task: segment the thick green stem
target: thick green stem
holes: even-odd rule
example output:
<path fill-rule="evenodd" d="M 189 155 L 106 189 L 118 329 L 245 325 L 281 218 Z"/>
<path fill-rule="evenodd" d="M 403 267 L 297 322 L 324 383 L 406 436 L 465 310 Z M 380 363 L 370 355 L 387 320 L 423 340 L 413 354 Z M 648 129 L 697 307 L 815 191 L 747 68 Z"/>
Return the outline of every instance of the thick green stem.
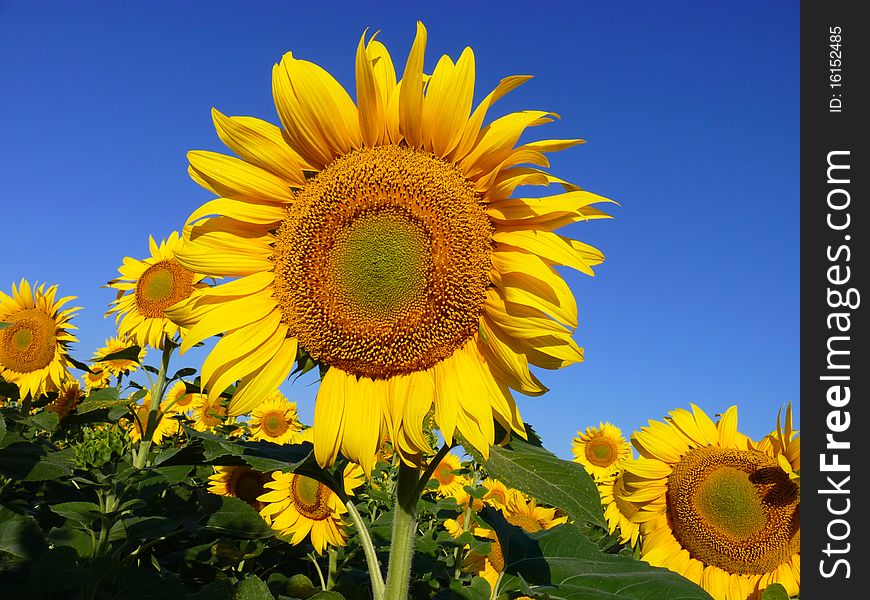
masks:
<path fill-rule="evenodd" d="M 419 470 L 400 462 L 397 485 L 396 498 L 390 554 L 384 600 L 406 600 L 408 596 L 411 566 L 416 532 L 416 516 L 417 505 L 420 495 L 418 488 L 420 477 Z"/>
<path fill-rule="evenodd" d="M 348 499 L 345 504 L 351 519 L 358 533 L 365 556 L 372 585 L 374 600 L 382 600 L 384 595 L 385 587 L 380 565 L 370 534 L 362 517 L 352 501 Z"/>
<path fill-rule="evenodd" d="M 165 338 L 161 364 L 156 380 L 153 383 L 151 390 L 151 401 L 147 419 L 138 450 L 134 455 L 134 466 L 140 469 L 145 467 L 153 436 L 159 423 L 159 411 L 164 392 L 170 358 L 175 346 L 171 339 Z"/>

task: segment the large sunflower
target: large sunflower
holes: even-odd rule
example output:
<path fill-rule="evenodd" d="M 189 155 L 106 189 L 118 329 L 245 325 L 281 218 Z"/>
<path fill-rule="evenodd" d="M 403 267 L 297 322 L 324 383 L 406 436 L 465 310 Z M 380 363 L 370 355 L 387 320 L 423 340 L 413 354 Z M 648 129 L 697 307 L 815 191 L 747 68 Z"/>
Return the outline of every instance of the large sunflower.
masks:
<path fill-rule="evenodd" d="M 693 413 L 679 408 L 664 422 L 653 421 L 631 437 L 642 458 L 625 464 L 623 496 L 638 508 L 631 520 L 641 524 L 641 558 L 654 565 L 666 567 L 699 584 L 718 600 L 743 600 L 756 597 L 771 583 L 781 583 L 791 595 L 797 595 L 800 585 L 800 489 L 779 466 L 776 451 L 770 444 L 766 452 L 737 431 L 737 408 L 732 406 L 715 424 L 700 408 L 692 405 Z"/>
<path fill-rule="evenodd" d="M 106 286 L 119 290 L 106 315 L 114 314 L 120 335 L 133 341 L 141 347 L 147 346 L 162 349 L 166 337 L 172 337 L 179 332 L 179 327 L 165 316 L 167 307 L 191 297 L 197 289 L 207 287 L 202 281 L 204 276 L 180 265 L 175 256 L 183 242 L 176 231 L 157 245 L 153 237 L 149 237 L 149 247 L 151 256 L 143 260 L 125 257 L 123 265 L 118 269 L 121 276 L 108 282 Z"/>
<path fill-rule="evenodd" d="M 77 328 L 69 322 L 79 307 L 62 309 L 63 305 L 76 297 L 68 296 L 56 300 L 57 284 L 46 288 L 44 284 L 34 287 L 23 278 L 18 285 L 13 282 L 11 297 L 0 290 L 0 351 L 0 378 L 18 386 L 21 398 L 36 397 L 51 391 L 56 391 L 69 376 L 68 345 L 78 340 L 69 332 Z"/>
<path fill-rule="evenodd" d="M 571 335 L 578 319 L 575 299 L 554 265 L 567 265 L 590 275 L 604 255 L 586 244 L 552 233 L 563 225 L 607 216 L 592 205 L 606 200 L 547 173 L 545 154 L 580 144 L 580 139 L 550 139 L 516 145 L 525 129 L 553 121 L 554 113 L 535 111 L 514 112 L 483 125 L 492 103 L 530 78 L 507 77 L 473 109 L 475 54 L 467 47 L 456 62 L 443 55 L 429 77 L 423 71 L 426 29 L 420 24 L 400 82 L 384 44 L 362 35 L 356 53 L 356 103 L 333 77 L 318 66 L 287 53 L 273 71 L 273 96 L 283 128 L 255 119 L 212 112 L 218 135 L 240 158 L 202 151 L 189 152 L 191 176 L 220 197 L 198 208 L 190 217 L 178 261 L 188 269 L 210 275 L 235 278 L 168 312 L 191 328 L 181 349 L 225 331 L 202 367 L 203 384 L 214 397 L 236 380 L 241 380 L 228 412 L 233 416 L 247 412 L 288 376 L 300 347 L 328 369 L 319 387 L 314 416 L 316 461 L 331 465 L 340 451 L 369 471 L 386 432 L 405 463 L 419 464 L 429 448 L 421 428 L 430 409 L 448 444 L 457 431 L 486 457 L 494 438 L 494 420 L 523 436 L 525 431 L 510 389 L 536 396 L 547 390 L 529 370 L 529 364 L 554 370 L 584 359 Z M 540 198 L 512 197 L 518 186 L 560 184 L 564 192 Z"/>

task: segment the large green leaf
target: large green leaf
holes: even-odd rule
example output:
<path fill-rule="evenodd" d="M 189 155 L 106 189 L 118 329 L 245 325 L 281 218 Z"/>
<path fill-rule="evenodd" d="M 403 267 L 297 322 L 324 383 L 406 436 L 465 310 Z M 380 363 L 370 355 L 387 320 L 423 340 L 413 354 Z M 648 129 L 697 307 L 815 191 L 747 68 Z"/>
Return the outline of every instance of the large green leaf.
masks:
<path fill-rule="evenodd" d="M 252 539 L 272 537 L 275 533 L 265 522 L 256 510 L 245 502 L 237 498 L 222 497 L 212 497 L 217 504 L 217 508 L 209 517 L 202 527 L 203 529 L 237 537 Z"/>
<path fill-rule="evenodd" d="M 483 516 L 496 530 L 504 554 L 505 570 L 497 592 L 528 591 L 546 593 L 552 598 L 570 600 L 711 600 L 710 596 L 700 587 L 675 573 L 623 555 L 605 554 L 576 528 L 569 525 L 561 525 L 549 530 L 527 534 L 520 528 L 508 524 L 500 514 L 491 509 L 485 509 Z"/>
<path fill-rule="evenodd" d="M 29 481 L 44 481 L 58 478 L 72 473 L 75 457 L 75 449 L 69 448 L 59 451 L 54 450 L 47 445 L 26 441 L 19 441 L 0 449 L 0 474 L 13 479 Z M 5 436 L 11 438 L 11 433 Z"/>
<path fill-rule="evenodd" d="M 599 493 L 590 476 L 580 464 L 561 459 L 541 446 L 532 444 L 514 436 L 507 446 L 492 446 L 488 460 L 484 460 L 473 448 L 465 447 L 468 452 L 484 465 L 489 475 L 509 486 L 520 490 L 541 502 L 565 510 L 570 519 L 578 523 L 583 522 L 606 527 Z"/>
<path fill-rule="evenodd" d="M 0 563 L 24 561 L 32 560 L 44 552 L 47 547 L 43 532 L 34 518 L 26 515 L 17 514 L 4 507 L 0 507 L 0 552 L 9 554 L 2 559 Z"/>
<path fill-rule="evenodd" d="M 785 588 L 782 584 L 776 583 L 765 588 L 762 594 L 761 600 L 789 600 L 789 596 Z"/>
<path fill-rule="evenodd" d="M 76 408 L 76 413 L 80 415 L 93 411 L 103 409 L 108 409 L 119 406 L 126 406 L 131 403 L 130 399 L 121 399 L 119 389 L 115 387 L 111 387 L 92 391 Z"/>
<path fill-rule="evenodd" d="M 279 445 L 268 442 L 236 442 L 209 433 L 201 432 L 185 427 L 185 431 L 191 440 L 196 440 L 202 445 L 204 461 L 213 464 L 246 464 L 257 471 L 266 472 L 276 471 L 293 472 L 301 469 L 319 479 L 321 478 L 313 456 L 313 446 L 308 442 L 292 445 Z M 176 458 L 171 458 L 163 464 L 177 464 Z"/>

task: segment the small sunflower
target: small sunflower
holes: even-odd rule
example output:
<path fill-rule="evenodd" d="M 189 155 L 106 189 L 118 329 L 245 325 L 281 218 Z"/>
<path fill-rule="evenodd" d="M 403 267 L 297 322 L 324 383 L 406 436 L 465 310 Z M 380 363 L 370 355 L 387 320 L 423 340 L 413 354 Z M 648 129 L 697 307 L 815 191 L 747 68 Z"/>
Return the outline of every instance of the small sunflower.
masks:
<path fill-rule="evenodd" d="M 69 376 L 68 345 L 78 340 L 69 332 L 77 328 L 69 322 L 79 307 L 62 309 L 63 305 L 76 297 L 68 296 L 55 300 L 58 285 L 45 288 L 45 284 L 34 287 L 23 278 L 18 285 L 13 282 L 11 297 L 0 290 L 0 321 L 4 326 L 0 331 L 0 376 L 7 382 L 17 384 L 21 399 L 29 397 L 35 398 L 49 392 L 56 391 Z"/>
<path fill-rule="evenodd" d="M 187 393 L 187 387 L 183 381 L 177 381 L 165 394 L 163 403 L 166 411 L 178 414 L 183 414 L 190 415 L 203 404 L 204 399 L 204 395 L 197 393 Z"/>
<path fill-rule="evenodd" d="M 126 257 L 119 271 L 121 277 L 108 281 L 107 286 L 117 290 L 117 296 L 106 315 L 114 314 L 120 335 L 130 339 L 141 347 L 150 346 L 162 350 L 165 337 L 173 338 L 181 329 L 166 316 L 167 308 L 194 295 L 198 289 L 208 286 L 201 281 L 205 277 L 184 267 L 175 259 L 182 243 L 177 232 L 173 232 L 169 237 L 157 244 L 153 237 L 149 237 L 150 257 L 143 260 Z"/>
<path fill-rule="evenodd" d="M 288 400 L 281 392 L 276 390 L 271 394 L 260 404 L 251 411 L 250 428 L 252 439 L 268 441 L 278 444 L 290 444 L 297 443 L 298 434 L 302 429 L 302 425 L 299 421 L 296 403 Z"/>
<path fill-rule="evenodd" d="M 117 376 L 124 374 L 128 374 L 136 371 L 144 359 L 146 352 L 146 348 L 140 348 L 137 360 L 119 358 L 108 360 L 103 360 L 106 356 L 123 351 L 133 346 L 133 344 L 118 337 L 114 337 L 106 340 L 106 345 L 96 351 L 93 357 L 93 361 L 98 363 L 112 375 Z"/>
<path fill-rule="evenodd" d="M 520 492 L 509 495 L 507 506 L 502 511 L 507 521 L 513 525 L 517 526 L 528 532 L 545 530 L 567 522 L 567 516 L 559 515 L 557 509 L 539 506 L 534 498 L 526 499 Z"/>
<path fill-rule="evenodd" d="M 365 474 L 363 468 L 359 465 L 352 462 L 348 462 L 343 471 L 343 488 L 346 495 L 351 496 L 355 496 L 355 490 L 365 484 Z"/>
<path fill-rule="evenodd" d="M 484 503 L 493 507 L 501 510 L 506 508 L 509 502 L 511 495 L 519 492 L 516 490 L 512 490 L 496 479 L 487 478 L 482 481 L 482 484 L 487 491 L 483 498 Z"/>
<path fill-rule="evenodd" d="M 193 212 L 188 221 L 178 261 L 189 270 L 234 279 L 169 310 L 172 317 L 187 325 L 185 313 L 199 318 L 183 341 L 182 350 L 224 331 L 202 368 L 202 380 L 213 398 L 237 379 L 241 381 L 228 410 L 232 416 L 246 413 L 289 375 L 300 347 L 327 369 L 314 404 L 315 456 L 321 467 L 333 464 L 339 452 L 371 471 L 382 438 L 388 433 L 404 463 L 420 466 L 430 449 L 422 430 L 429 411 L 449 444 L 457 431 L 486 458 L 495 436 L 494 421 L 524 437 L 525 429 L 511 389 L 534 397 L 547 391 L 528 366 L 557 369 L 583 360 L 583 353 L 572 337 L 578 321 L 576 300 L 555 266 L 564 265 L 590 275 L 604 257 L 596 248 L 553 232 L 567 224 L 609 217 L 593 205 L 609 201 L 545 172 L 547 154 L 583 143 L 578 139 L 550 139 L 518 144 L 526 129 L 554 121 L 554 112 L 526 110 L 485 122 L 492 104 L 531 77 L 508 76 L 474 108 L 475 57 L 466 47 L 456 61 L 442 55 L 430 76 L 423 71 L 427 31 L 421 22 L 403 72 L 398 73 L 384 44 L 361 36 L 356 55 L 356 102 L 332 76 L 317 65 L 287 53 L 272 71 L 273 95 L 282 128 L 252 117 L 231 117 L 212 111 L 218 135 L 239 158 L 206 151 L 189 152 L 189 173 L 196 182 L 219 196 Z M 534 198 L 513 196 L 519 188 L 560 185 L 560 193 Z"/>
<path fill-rule="evenodd" d="M 671 569 L 700 585 L 717 600 L 744 600 L 757 597 L 771 583 L 781 583 L 791 596 L 798 594 L 800 586 L 800 489 L 779 466 L 777 449 L 755 444 L 737 431 L 737 407 L 730 407 L 715 424 L 698 406 L 692 405 L 692 412 L 682 409 L 671 411 L 665 422 L 651 421 L 631 438 L 641 458 L 625 464 L 623 497 L 638 509 L 631 519 L 641 525 L 641 558 L 651 564 Z"/>
<path fill-rule="evenodd" d="M 605 479 L 611 477 L 618 472 L 620 461 L 631 457 L 631 445 L 625 440 L 620 429 L 609 423 L 600 423 L 599 427 L 587 427 L 585 432 L 578 432 L 573 441 L 571 450 L 574 455 L 574 461 L 582 464 L 594 479 Z"/>
<path fill-rule="evenodd" d="M 148 421 L 150 413 L 150 393 L 143 398 L 143 404 L 139 405 L 135 408 L 135 418 L 132 419 L 129 433 L 131 440 L 135 443 L 139 442 L 148 426 Z M 158 411 L 158 423 L 155 430 L 152 435 L 152 443 L 156 445 L 160 445 L 165 438 L 179 434 L 182 430 L 179 422 L 172 415 Z"/>
<path fill-rule="evenodd" d="M 90 371 L 85 373 L 82 377 L 82 380 L 88 392 L 109 387 L 111 383 L 111 374 L 107 369 L 95 364 L 90 364 Z"/>
<path fill-rule="evenodd" d="M 202 402 L 193 410 L 194 424 L 194 429 L 198 431 L 212 431 L 227 421 L 227 408 L 222 398 L 219 397 L 213 400 L 204 397 Z"/>
<path fill-rule="evenodd" d="M 454 497 L 461 505 L 468 495 L 463 486 L 470 484 L 469 478 L 459 472 L 462 468 L 461 462 L 459 457 L 452 453 L 448 453 L 443 458 L 435 469 L 433 470 L 431 480 L 435 481 L 439 484 L 434 491 L 439 498 Z"/>
<path fill-rule="evenodd" d="M 322 554 L 327 545 L 344 546 L 348 537 L 346 530 L 347 525 L 341 516 L 348 511 L 338 497 L 324 484 L 314 479 L 292 473 L 274 472 L 271 480 L 264 485 L 268 491 L 257 499 L 266 504 L 260 513 L 271 527 L 282 534 L 290 537 L 290 544 L 299 545 L 308 535 L 317 554 Z"/>
<path fill-rule="evenodd" d="M 605 510 L 604 515 L 608 525 L 609 532 L 613 534 L 618 532 L 620 543 L 629 544 L 634 547 L 639 539 L 640 533 L 639 524 L 630 520 L 638 511 L 637 506 L 632 502 L 624 498 L 624 491 L 623 471 L 608 479 L 595 481 Z"/>
<path fill-rule="evenodd" d="M 208 491 L 217 495 L 236 497 L 246 502 L 258 511 L 262 510 L 266 504 L 257 499 L 266 492 L 265 484 L 272 480 L 270 474 L 257 471 L 245 466 L 215 466 L 215 473 L 209 477 Z"/>
<path fill-rule="evenodd" d="M 77 381 L 73 380 L 68 380 L 61 385 L 54 400 L 46 406 L 45 410 L 57 413 L 61 420 L 70 414 L 81 401 L 84 395 Z"/>

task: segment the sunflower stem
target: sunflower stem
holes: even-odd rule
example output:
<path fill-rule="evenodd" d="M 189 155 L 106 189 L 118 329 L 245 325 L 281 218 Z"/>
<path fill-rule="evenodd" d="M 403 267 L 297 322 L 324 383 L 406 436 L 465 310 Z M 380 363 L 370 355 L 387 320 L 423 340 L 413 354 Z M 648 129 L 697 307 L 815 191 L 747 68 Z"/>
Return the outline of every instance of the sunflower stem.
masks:
<path fill-rule="evenodd" d="M 145 468 L 153 435 L 158 426 L 159 408 L 164 392 L 171 355 L 175 347 L 174 342 L 167 337 L 164 342 L 161 364 L 158 374 L 151 387 L 151 401 L 147 421 L 140 442 L 138 453 L 134 455 L 134 466 L 139 469 Z"/>
<path fill-rule="evenodd" d="M 385 585 L 380 566 L 374 546 L 367 527 L 358 510 L 351 500 L 347 499 L 345 504 L 351 519 L 358 533 L 365 556 L 373 589 L 373 595 L 376 600 L 380 600 L 384 597 Z"/>
<path fill-rule="evenodd" d="M 384 600 L 406 600 L 408 595 L 412 558 L 416 532 L 417 506 L 420 496 L 419 488 L 420 478 L 419 469 L 400 462 L 396 492 L 396 503 L 394 517 L 389 561 Z"/>

